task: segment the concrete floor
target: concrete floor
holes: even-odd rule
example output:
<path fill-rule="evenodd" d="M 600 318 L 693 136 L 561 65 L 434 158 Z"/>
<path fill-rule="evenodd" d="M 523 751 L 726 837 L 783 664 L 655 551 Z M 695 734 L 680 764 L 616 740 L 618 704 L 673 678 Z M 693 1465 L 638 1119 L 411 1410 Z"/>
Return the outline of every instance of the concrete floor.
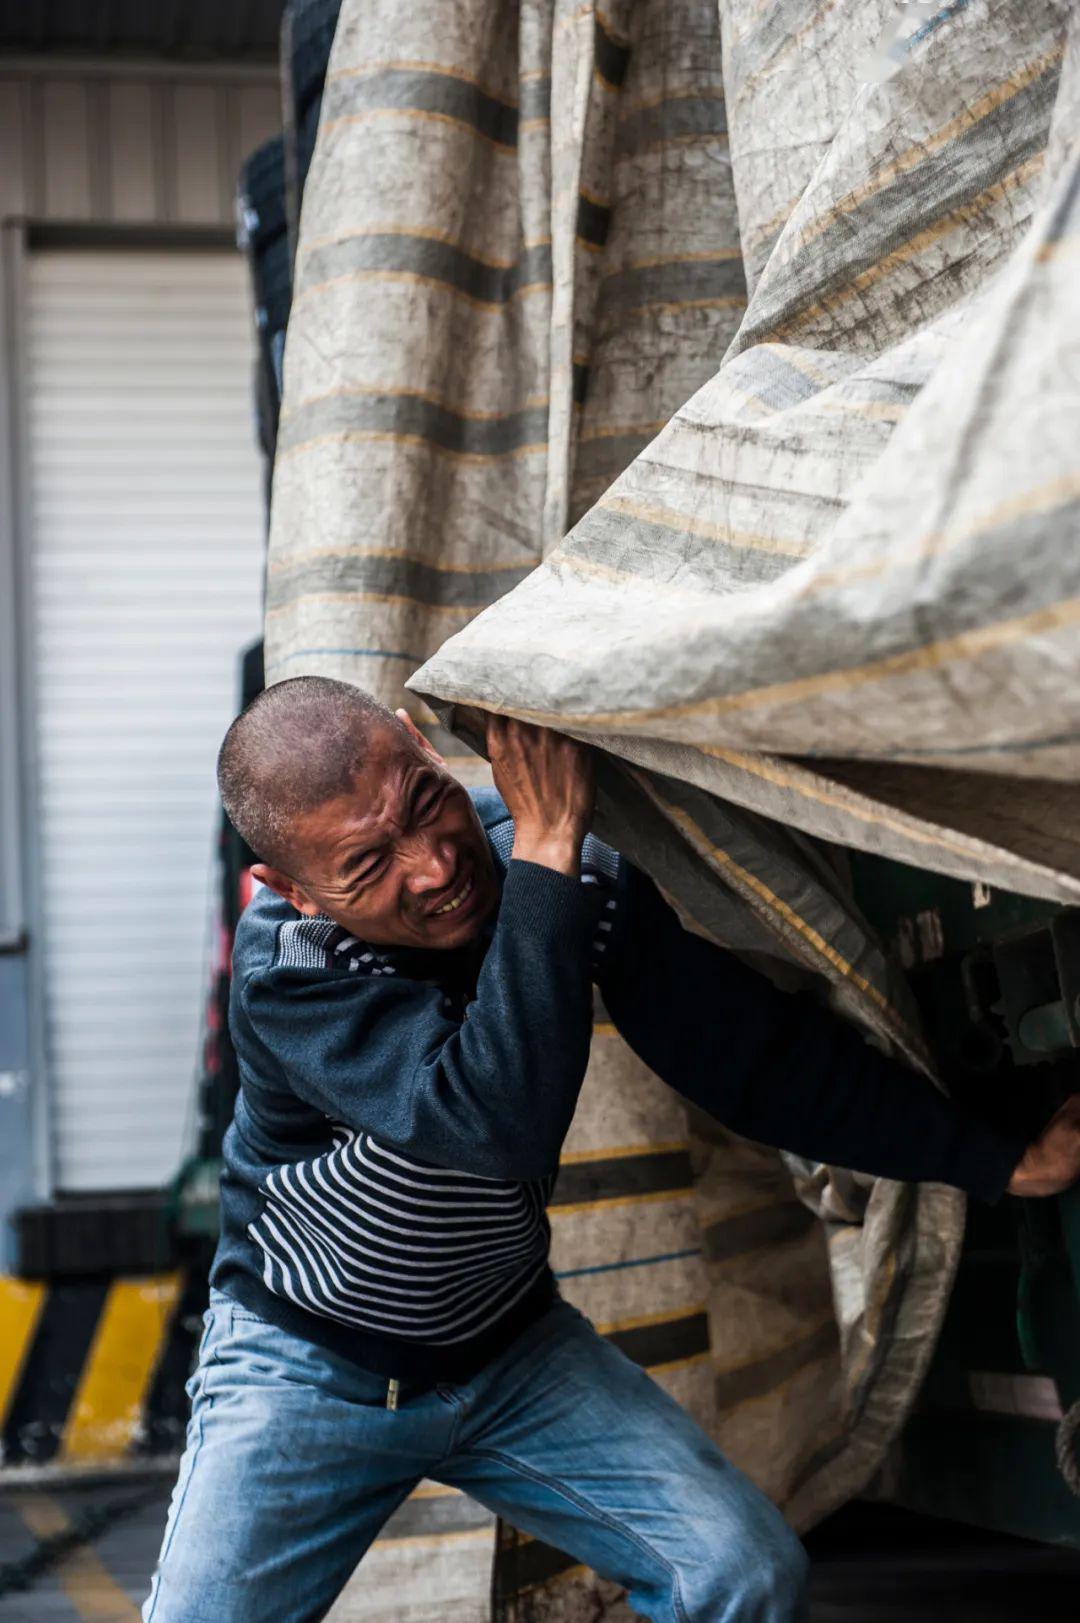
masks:
<path fill-rule="evenodd" d="M 1080 1591 L 1080 1552 L 1054 1549 L 921 1518 L 887 1507 L 855 1504 L 830 1520 L 807 1539 L 813 1561 L 811 1623 L 1056 1623 L 1076 1616 Z M 38 1575 L 29 1588 L 0 1595 L 0 1623 L 136 1623 L 160 1541 L 171 1483 L 161 1480 L 0 1492 L 0 1569 L 29 1555 L 37 1542 L 112 1506 L 123 1513 L 101 1532 Z"/>

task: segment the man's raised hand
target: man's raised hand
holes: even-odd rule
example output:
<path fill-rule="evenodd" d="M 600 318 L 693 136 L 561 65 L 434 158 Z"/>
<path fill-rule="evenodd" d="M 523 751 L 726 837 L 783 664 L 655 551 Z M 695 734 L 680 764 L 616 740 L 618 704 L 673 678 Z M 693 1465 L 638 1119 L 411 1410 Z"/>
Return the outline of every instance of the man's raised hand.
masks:
<path fill-rule="evenodd" d="M 581 847 L 592 820 L 594 797 L 594 767 L 592 754 L 588 747 L 551 730 L 507 717 L 489 715 L 487 729 L 488 752 L 496 785 L 515 823 L 514 857 L 547 866 L 574 877 L 579 873 Z"/>

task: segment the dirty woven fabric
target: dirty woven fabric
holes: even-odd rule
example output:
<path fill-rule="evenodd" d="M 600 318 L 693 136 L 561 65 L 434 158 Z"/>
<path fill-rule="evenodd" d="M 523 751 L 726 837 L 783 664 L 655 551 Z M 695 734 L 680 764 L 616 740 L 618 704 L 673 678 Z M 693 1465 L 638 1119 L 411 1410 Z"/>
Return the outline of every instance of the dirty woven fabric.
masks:
<path fill-rule="evenodd" d="M 469 1 L 432 15 L 344 0 L 301 225 L 274 491 L 266 630 L 269 681 L 310 670 L 348 678 L 394 701 L 406 676 L 452 728 L 476 740 L 479 709 L 541 718 L 602 747 L 601 833 L 654 875 L 690 923 L 794 986 L 815 978 L 842 1011 L 920 1066 L 928 1064 L 906 990 L 853 909 L 829 841 L 1063 902 L 1080 896 L 1076 846 L 1078 580 L 1075 357 L 1062 337 L 1075 326 L 1080 196 L 1076 52 L 1064 3 L 998 7 L 981 0 L 905 8 L 905 34 L 886 0 L 585 4 Z M 705 1394 L 700 1340 L 647 1358 L 801 1526 L 865 1485 L 902 1422 L 930 1354 L 960 1245 L 960 1196 L 795 1167 L 698 1122 L 694 1194 L 635 1206 L 622 1196 L 572 1202 L 554 1226 L 573 1297 L 607 1328 L 707 1316 L 715 1381 Z M 602 1019 L 569 1165 L 652 1138 L 686 1156 L 686 1130 L 662 1092 L 608 1050 Z M 541 1590 L 558 1557 L 527 1547 L 512 1552 L 537 1616 L 579 1616 L 588 1580 Z"/>

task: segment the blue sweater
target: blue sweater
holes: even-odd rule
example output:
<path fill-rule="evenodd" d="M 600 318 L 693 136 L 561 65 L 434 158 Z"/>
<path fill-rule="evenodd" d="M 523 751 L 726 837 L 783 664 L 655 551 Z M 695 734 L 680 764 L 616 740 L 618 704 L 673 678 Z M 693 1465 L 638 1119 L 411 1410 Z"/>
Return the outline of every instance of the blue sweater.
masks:
<path fill-rule="evenodd" d="M 552 1299 L 546 1208 L 588 1060 L 595 980 L 612 1021 L 641 1058 L 679 1093 L 743 1135 L 819 1160 L 899 1179 L 948 1182 L 991 1201 L 1003 1193 L 1024 1143 L 961 1113 L 930 1084 L 868 1046 L 857 1033 L 806 996 L 789 996 L 727 953 L 686 931 L 646 876 L 590 838 L 583 856 L 583 882 L 510 856 L 514 828 L 497 793 L 473 795 L 503 883 L 499 912 L 479 943 L 452 953 L 378 948 L 358 941 L 328 918 L 306 919 L 268 890 L 251 902 L 237 931 L 230 1021 L 242 1075 L 234 1122 L 225 1140 L 221 1237 L 212 1283 L 271 1322 L 389 1376 L 462 1380 L 503 1348 Z"/>

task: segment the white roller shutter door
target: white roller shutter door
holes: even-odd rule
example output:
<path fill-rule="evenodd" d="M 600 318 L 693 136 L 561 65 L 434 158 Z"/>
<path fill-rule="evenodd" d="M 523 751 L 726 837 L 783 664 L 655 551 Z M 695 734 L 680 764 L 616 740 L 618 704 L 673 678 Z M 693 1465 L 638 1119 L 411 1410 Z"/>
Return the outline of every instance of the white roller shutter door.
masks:
<path fill-rule="evenodd" d="M 237 253 L 41 251 L 30 258 L 28 296 L 28 390 L 31 506 L 32 688 L 35 703 L 50 1116 L 58 1191 L 153 1187 L 175 1172 L 190 1132 L 206 971 L 211 865 L 216 831 L 215 752 L 235 704 L 238 652 L 260 629 L 263 527 L 259 464 L 252 427 L 252 340 L 245 265 Z"/>

